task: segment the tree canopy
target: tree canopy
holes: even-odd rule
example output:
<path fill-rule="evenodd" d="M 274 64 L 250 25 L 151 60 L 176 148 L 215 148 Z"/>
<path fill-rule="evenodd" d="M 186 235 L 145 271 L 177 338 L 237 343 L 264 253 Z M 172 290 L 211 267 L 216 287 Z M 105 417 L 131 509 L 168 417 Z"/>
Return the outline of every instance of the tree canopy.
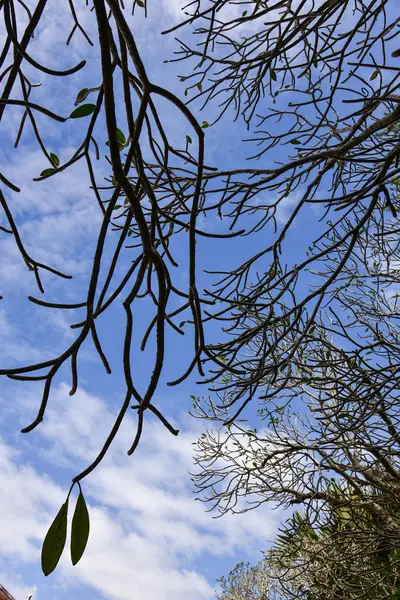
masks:
<path fill-rule="evenodd" d="M 97 0 L 85 8 L 98 27 L 95 41 L 89 37 L 72 0 L 69 4 L 73 26 L 66 45 L 78 34 L 97 48 L 101 80 L 97 87 L 80 89 L 70 116 L 62 116 L 35 101 L 35 81 L 24 73 L 32 68 L 51 77 L 72 78 L 87 62 L 58 70 L 39 63 L 30 52 L 30 43 L 44 16 L 58 9 L 39 0 L 32 10 L 20 0 L 0 0 L 0 9 L 6 33 L 0 59 L 0 120 L 6 110 L 24 109 L 14 146 L 22 146 L 24 129 L 30 127 L 49 166 L 37 179 L 53 178 L 79 161 L 85 162 L 101 219 L 88 286 L 80 303 L 29 297 L 34 304 L 65 310 L 82 309 L 83 318 L 72 327 L 76 337 L 59 356 L 35 364 L 1 368 L 0 374 L 22 381 L 43 380 L 43 393 L 35 419 L 22 430 L 29 433 L 44 419 L 54 379 L 64 364 L 70 364 L 73 395 L 78 388 L 79 352 L 90 337 L 108 373 L 107 349 L 97 335 L 96 320 L 121 296 L 126 330 L 122 358 L 126 392 L 114 424 L 97 459 L 72 480 L 78 485 L 103 459 L 133 401 L 137 414 L 137 431 L 127 452 L 132 455 L 141 438 L 145 411 L 151 410 L 174 435 L 178 434 L 153 401 L 169 349 L 166 330 L 183 333 L 183 322 L 192 326 L 193 354 L 179 374 L 171 374 L 170 385 L 178 385 L 196 370 L 211 394 L 207 400 L 195 400 L 195 415 L 225 427 L 217 432 L 209 431 L 198 441 L 198 488 L 224 512 L 234 508 L 241 498 L 256 493 L 256 503 L 269 499 L 285 506 L 304 502 L 307 518 L 315 525 L 338 504 L 331 478 L 345 482 L 356 500 L 357 510 L 368 509 L 395 547 L 399 524 L 387 502 L 396 493 L 399 480 L 399 334 L 397 321 L 399 174 L 399 21 L 394 0 L 307 0 L 190 2 L 184 9 L 185 20 L 165 32 L 179 37 L 175 56 L 161 59 L 182 63 L 183 99 L 152 79 L 129 24 L 128 7 L 120 0 Z M 206 131 L 221 120 L 243 121 L 249 132 L 244 144 L 249 159 L 230 166 L 209 163 Z M 22 189 L 7 177 L 7 164 L 1 177 L 0 201 L 7 224 L 1 227 L 2 234 L 10 236 L 43 295 L 43 272 L 65 279 L 71 276 L 43 263 L 27 251 L 10 199 Z M 222 271 L 211 273 L 212 287 L 204 288 L 198 266 L 215 271 L 198 252 L 196 242 L 201 238 L 227 240 L 235 236 L 240 242 L 244 258 L 229 257 Z M 65 164 L 47 150 L 43 116 L 63 126 L 68 119 L 84 125 L 81 144 Z M 180 114 L 189 130 L 179 149 L 171 145 L 158 103 L 160 99 Z M 139 386 L 132 373 L 132 356 L 150 344 L 153 364 L 147 383 Z M 142 340 L 136 345 L 132 316 L 133 306 L 144 297 L 153 312 Z M 101 153 L 95 137 L 104 135 L 105 122 L 110 178 L 105 188 L 96 179 L 94 163 Z M 178 240 L 184 240 L 187 249 L 188 283 L 183 288 L 177 267 L 180 258 Z M 254 408 L 266 424 L 262 432 L 243 426 L 239 420 Z M 66 510 L 61 508 L 50 548 L 65 535 Z M 102 260 L 108 242 L 115 248 L 110 265 Z M 85 511 L 81 502 L 79 526 L 87 532 Z M 153 7 L 136 0 L 133 9 L 151 11 Z M 217 233 L 203 225 L 211 221 L 219 222 Z M 116 109 L 119 96 L 123 96 L 123 111 Z M 200 108 L 212 116 L 202 120 Z"/>
<path fill-rule="evenodd" d="M 307 515 L 296 510 L 281 529 L 273 546 L 263 553 L 263 558 L 255 565 L 240 563 L 225 577 L 220 578 L 222 593 L 216 597 L 220 600 L 268 600 L 301 598 L 305 600 L 351 600 L 361 598 L 375 599 L 384 598 L 395 600 L 400 595 L 400 584 L 398 564 L 399 549 L 380 531 L 375 518 L 365 506 L 361 509 L 348 503 L 348 496 L 337 485 L 335 498 L 343 500 L 343 504 L 328 508 L 329 517 L 322 526 L 313 527 Z"/>

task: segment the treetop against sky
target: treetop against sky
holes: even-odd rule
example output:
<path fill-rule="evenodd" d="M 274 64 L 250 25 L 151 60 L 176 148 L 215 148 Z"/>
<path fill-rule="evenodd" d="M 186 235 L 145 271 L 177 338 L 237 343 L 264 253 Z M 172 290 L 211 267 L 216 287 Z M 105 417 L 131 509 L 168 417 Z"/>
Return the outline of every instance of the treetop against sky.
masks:
<path fill-rule="evenodd" d="M 396 191 L 398 172 L 398 25 L 394 2 L 224 2 L 192 3 L 184 8 L 167 0 L 157 7 L 136 1 L 133 8 L 115 0 L 79 6 L 5 0 L 0 4 L 3 34 L 1 119 L 1 315 L 2 435 L 0 468 L 11 483 L 1 491 L 4 554 L 0 568 L 15 595 L 40 578 L 44 594 L 63 596 L 62 580 L 79 586 L 78 595 L 185 597 L 211 598 L 213 581 L 230 553 L 252 553 L 268 543 L 279 515 L 268 510 L 208 521 L 200 504 L 192 505 L 190 479 L 184 475 L 193 460 L 192 442 L 204 429 L 187 415 L 194 395 L 195 410 L 227 431 L 235 419 L 246 417 L 253 428 L 258 421 L 257 408 L 268 412 L 270 429 L 288 401 L 301 410 L 310 368 L 319 373 L 337 350 L 330 348 L 323 316 L 330 310 L 351 311 L 351 293 L 368 277 L 386 298 L 396 292 Z M 74 502 L 79 482 L 90 509 L 91 533 L 84 557 L 73 570 L 64 554 L 53 578 L 43 581 L 37 562 L 45 532 L 67 496 L 72 479 Z M 352 382 L 378 365 L 384 386 L 390 384 L 384 335 L 370 328 L 361 349 L 356 337 L 341 335 L 340 319 L 334 316 L 331 330 L 340 340 L 341 377 Z M 372 367 L 364 360 L 377 338 L 383 349 Z"/>

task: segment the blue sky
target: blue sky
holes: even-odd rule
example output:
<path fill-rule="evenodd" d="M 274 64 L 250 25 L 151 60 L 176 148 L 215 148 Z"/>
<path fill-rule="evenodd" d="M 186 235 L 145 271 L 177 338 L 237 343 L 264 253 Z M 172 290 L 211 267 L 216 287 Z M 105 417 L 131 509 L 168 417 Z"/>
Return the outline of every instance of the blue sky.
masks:
<path fill-rule="evenodd" d="M 85 345 L 80 355 L 80 389 L 74 397 L 69 397 L 69 372 L 62 369 L 55 383 L 45 422 L 27 436 L 18 431 L 33 418 L 40 398 L 40 384 L 22 384 L 5 379 L 0 380 L 0 582 L 19 600 L 23 600 L 35 585 L 39 600 L 85 599 L 146 600 L 210 600 L 214 595 L 215 580 L 242 559 L 256 560 L 273 535 L 281 515 L 263 506 L 254 512 L 214 519 L 194 497 L 189 472 L 193 467 L 193 444 L 204 425 L 189 417 L 190 394 L 204 392 L 195 385 L 195 376 L 178 388 L 167 388 L 164 379 L 155 402 L 182 433 L 175 439 L 150 415 L 146 418 L 145 433 L 138 451 L 130 458 L 125 455 L 135 429 L 132 417 L 127 418 L 107 458 L 83 485 L 91 516 L 91 534 L 87 550 L 79 565 L 72 568 L 66 551 L 55 573 L 45 578 L 40 571 L 40 547 L 45 534 L 66 495 L 71 478 L 91 461 L 98 452 L 122 400 L 124 392 L 120 362 L 123 327 L 119 303 L 99 323 L 99 336 L 104 342 L 114 374 L 106 376 L 90 343 Z M 85 165 L 79 163 L 55 178 L 36 183 L 31 180 L 48 166 L 27 126 L 18 152 L 12 149 L 21 111 L 7 109 L 0 140 L 1 171 L 21 187 L 21 194 L 6 193 L 27 247 L 37 259 L 75 275 L 70 283 L 45 274 L 46 300 L 79 302 L 84 294 L 100 219 L 97 204 L 89 188 Z M 58 355 L 74 339 L 69 324 L 79 320 L 78 310 L 67 313 L 38 307 L 26 300 L 28 295 L 39 296 L 32 274 L 28 272 L 10 236 L 0 234 L 0 277 L 3 300 L 0 306 L 1 367 L 25 364 Z M 75 35 L 68 52 L 63 44 L 72 25 L 66 2 L 58 4 L 56 12 L 50 5 L 30 48 L 33 57 L 48 66 L 67 67 L 87 57 L 88 67 L 71 78 L 54 80 L 27 67 L 25 72 L 44 85 L 34 90 L 34 98 L 59 114 L 69 115 L 79 89 L 99 85 L 97 48 L 90 49 L 79 34 Z M 181 67 L 162 63 L 176 48 L 173 37 L 160 37 L 160 31 L 180 17 L 178 1 L 163 0 L 146 21 L 139 16 L 132 25 L 150 75 L 182 96 L 184 87 L 175 76 Z M 222 163 L 228 164 L 245 154 L 238 146 L 245 128 L 221 123 L 207 133 L 208 158 Z M 80 142 L 81 122 L 69 121 L 62 126 L 39 116 L 38 121 L 45 133 L 46 146 L 65 162 Z M 178 377 L 187 365 L 192 338 L 182 340 L 170 334 L 167 371 Z M 218 242 L 203 244 L 201 258 L 208 269 L 223 265 L 229 252 L 239 257 L 243 247 L 235 240 L 228 247 Z M 183 146 L 187 131 L 174 112 L 161 108 L 172 138 Z M 95 39 L 96 26 L 93 14 L 83 8 L 79 14 Z M 135 357 L 135 373 L 145 373 L 148 368 L 147 355 Z M 104 159 L 97 167 L 99 176 L 110 176 Z M 185 283 L 185 261 L 183 256 L 179 275 Z"/>
<path fill-rule="evenodd" d="M 65 367 L 57 376 L 44 423 L 27 436 L 18 432 L 34 418 L 41 391 L 41 383 L 23 384 L 1 379 L 0 399 L 0 582 L 19 600 L 23 600 L 36 584 L 38 600 L 86 599 L 147 600 L 212 600 L 216 579 L 242 560 L 257 561 L 284 516 L 265 505 L 252 512 L 215 519 L 195 500 L 189 473 L 193 468 L 193 444 L 205 425 L 189 416 L 191 394 L 206 394 L 206 388 L 196 385 L 196 375 L 177 388 L 168 387 L 165 382 L 181 375 L 192 356 L 192 332 L 182 338 L 173 332 L 168 334 L 166 367 L 155 403 L 181 433 L 173 438 L 151 414 L 146 416 L 144 437 L 132 458 L 126 455 L 135 431 L 135 420 L 129 415 L 106 459 L 82 486 L 90 508 L 92 530 L 87 550 L 77 567 L 72 568 L 66 551 L 56 571 L 46 579 L 40 571 L 40 548 L 46 531 L 67 494 L 71 478 L 91 462 L 100 449 L 124 397 L 121 352 L 125 322 L 120 300 L 96 322 L 113 371 L 111 376 L 106 375 L 91 344 L 86 342 L 79 355 L 80 390 L 70 398 L 70 374 Z M 22 110 L 6 110 L 0 138 L 0 170 L 23 189 L 20 194 L 6 192 L 26 245 L 36 259 L 75 275 L 71 282 L 43 274 L 47 301 L 83 301 L 101 218 L 83 162 L 44 182 L 32 182 L 48 165 L 27 126 L 19 150 L 12 149 Z M 4 298 L 0 305 L 0 367 L 26 364 L 59 355 L 75 337 L 69 325 L 80 320 L 80 311 L 65 312 L 38 307 L 28 301 L 28 295 L 39 296 L 33 275 L 27 271 L 11 237 L 0 232 L 0 293 Z M 59 114 L 69 116 L 79 89 L 100 85 L 98 47 L 90 48 L 77 32 L 67 52 L 64 43 L 72 25 L 67 3 L 58 3 L 56 11 L 50 4 L 30 49 L 37 61 L 58 68 L 69 67 L 86 57 L 87 67 L 72 77 L 55 79 L 25 67 L 33 82 L 43 82 L 33 93 L 34 99 Z M 149 3 L 149 17 L 146 21 L 138 10 L 131 26 L 151 78 L 183 97 L 185 86 L 176 75 L 187 74 L 188 65 L 165 63 L 177 48 L 173 36 L 161 37 L 160 32 L 180 18 L 180 0 L 161 0 L 157 7 Z M 240 120 L 233 125 L 229 113 L 220 123 L 206 130 L 207 162 L 223 167 L 243 166 L 245 158 L 253 149 L 240 140 L 249 136 Z M 238 263 L 269 242 L 269 229 L 249 238 L 222 241 L 198 240 L 199 272 L 204 268 L 217 270 Z M 80 144 L 84 121 L 68 121 L 61 125 L 39 115 L 37 120 L 45 134 L 46 147 L 65 162 Z M 316 231 L 317 208 L 308 205 L 287 237 L 286 256 L 289 263 L 297 262 Z M 188 129 L 176 111 L 159 102 L 164 124 L 174 147 L 184 147 Z M 184 287 L 187 282 L 187 241 L 181 240 L 176 247 L 180 265 L 175 274 Z M 151 365 L 148 354 L 133 354 L 133 371 L 143 385 Z M 98 180 L 111 174 L 104 158 L 106 151 L 104 132 L 100 124 L 98 140 L 103 157 L 96 166 Z M 89 33 L 96 39 L 95 15 L 83 8 L 78 12 Z M 135 309 L 135 332 L 142 330 L 149 316 L 145 304 Z M 280 206 L 277 218 L 281 225 L 298 198 L 293 194 Z M 197 116 L 212 123 L 216 109 L 213 105 Z M 283 157 L 275 151 L 259 163 L 265 166 Z M 110 236 L 104 262 L 110 261 L 114 236 Z M 217 229 L 218 221 L 211 219 L 202 225 Z M 200 282 L 209 284 L 210 278 L 200 274 Z M 119 99 L 121 123 L 123 102 Z M 127 251 L 124 266 L 132 256 Z"/>

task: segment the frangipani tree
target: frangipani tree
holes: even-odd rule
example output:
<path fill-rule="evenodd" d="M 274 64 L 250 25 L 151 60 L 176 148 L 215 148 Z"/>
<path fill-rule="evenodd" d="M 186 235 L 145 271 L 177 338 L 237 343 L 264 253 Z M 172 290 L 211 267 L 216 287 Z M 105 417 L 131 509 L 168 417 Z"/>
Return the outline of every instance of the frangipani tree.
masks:
<path fill-rule="evenodd" d="M 41 0 L 31 6 L 20 0 L 0 0 L 0 13 L 5 34 L 0 59 L 0 119 L 10 111 L 24 109 L 14 146 L 23 147 L 25 130 L 29 126 L 48 166 L 36 178 L 53 178 L 80 161 L 86 165 L 100 221 L 87 288 L 78 302 L 30 295 L 30 301 L 44 309 L 83 312 L 73 329 L 75 337 L 59 355 L 34 364 L 2 367 L 0 374 L 22 381 L 44 381 L 36 416 L 22 431 L 31 432 L 44 419 L 55 378 L 65 364 L 70 366 L 72 395 L 78 389 L 81 346 L 90 338 L 106 371 L 110 372 L 107 349 L 97 330 L 98 320 L 119 297 L 123 299 L 119 314 L 126 330 L 121 354 L 125 393 L 116 412 L 116 419 L 96 459 L 72 480 L 73 487 L 90 474 L 104 457 L 132 403 L 137 413 L 137 429 L 127 453 L 132 454 L 141 439 L 145 411 L 152 411 L 173 434 L 178 433 L 153 401 L 169 351 L 168 330 L 181 334 L 184 321 L 190 325 L 193 344 L 190 359 L 168 378 L 176 386 L 194 372 L 214 391 L 210 411 L 202 405 L 206 417 L 232 425 L 247 407 L 257 405 L 271 421 L 270 432 L 252 467 L 234 466 L 236 483 L 224 500 L 254 489 L 281 503 L 325 501 L 331 473 L 350 480 L 361 499 L 366 481 L 388 494 L 397 479 L 397 340 L 397 307 L 389 289 L 398 283 L 398 201 L 391 192 L 398 182 L 400 146 L 397 129 L 400 118 L 398 17 L 394 0 L 250 1 L 243 6 L 228 0 L 190 3 L 184 10 L 185 20 L 171 29 L 180 35 L 176 56 L 161 59 L 182 61 L 184 92 L 181 97 L 152 79 L 129 22 L 128 9 L 121 0 L 96 0 L 80 10 L 70 0 L 71 30 L 65 49 L 77 34 L 96 47 L 99 82 L 76 91 L 75 107 L 61 115 L 36 100 L 36 79 L 27 75 L 29 69 L 50 77 L 71 78 L 85 67 L 85 57 L 73 66 L 47 67 L 29 49 L 40 44 L 40 22 L 59 8 Z M 72 275 L 39 260 L 26 247 L 19 220 L 13 213 L 13 194 L 26 193 L 7 174 L 7 164 L 1 175 L 2 235 L 11 236 L 22 259 L 43 295 L 43 273 L 66 280 Z M 237 164 L 208 164 L 206 137 L 216 122 L 243 119 L 248 131 L 248 163 L 237 151 Z M 66 163 L 48 149 L 43 117 L 63 127 L 76 122 L 82 140 Z M 215 266 L 215 255 L 199 256 L 197 239 L 236 238 L 241 253 L 220 252 L 223 262 Z M 178 146 L 171 143 L 158 103 L 162 101 L 179 114 L 189 132 Z M 100 155 L 98 136 L 106 142 L 110 174 L 106 193 L 96 178 L 94 163 Z M 53 532 L 50 568 L 56 565 L 65 535 L 67 513 L 64 505 Z M 144 298 L 149 308 L 147 327 L 138 345 L 133 330 L 132 309 Z M 137 381 L 132 368 L 133 356 L 148 346 L 153 364 L 146 381 Z M 76 530 L 80 555 L 89 529 L 82 501 Z M 177 268 L 181 243 L 185 243 L 188 280 L 184 287 Z M 198 263 L 210 271 L 213 285 L 202 285 Z M 208 456 L 222 448 L 214 438 L 206 438 Z M 293 399 L 305 401 L 297 417 L 289 406 Z M 115 244 L 109 265 L 103 259 L 106 244 Z M 146 12 L 154 7 L 137 0 L 132 8 Z M 83 25 L 92 17 L 96 35 L 91 37 Z M 206 224 L 220 222 L 218 232 L 201 226 L 200 217 Z M 119 97 L 123 97 L 123 111 L 116 110 Z M 376 514 L 385 510 L 377 503 Z M 271 472 L 265 481 L 266 464 Z"/>

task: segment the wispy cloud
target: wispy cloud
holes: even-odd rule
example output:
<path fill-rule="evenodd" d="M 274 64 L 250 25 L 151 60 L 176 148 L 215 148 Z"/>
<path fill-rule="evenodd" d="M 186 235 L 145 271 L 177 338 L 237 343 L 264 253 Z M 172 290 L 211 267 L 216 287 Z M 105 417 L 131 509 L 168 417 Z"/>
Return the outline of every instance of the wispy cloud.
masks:
<path fill-rule="evenodd" d="M 180 424 L 184 432 L 175 439 L 156 421 L 148 420 L 143 444 L 132 459 L 125 454 L 134 430 L 133 417 L 126 421 L 110 453 L 101 465 L 82 485 L 90 506 L 91 534 L 86 553 L 77 567 L 72 568 L 66 555 L 52 581 L 57 582 L 60 577 L 72 584 L 89 586 L 108 598 L 120 600 L 138 600 L 145 597 L 151 600 L 183 599 L 206 600 L 213 598 L 213 582 L 207 581 L 203 567 L 210 559 L 217 560 L 237 552 L 250 554 L 264 545 L 274 526 L 275 520 L 270 512 L 229 516 L 216 520 L 206 513 L 202 504 L 194 501 L 188 471 L 192 466 L 192 444 L 199 432 L 185 416 Z M 9 483 L 0 492 L 0 543 L 5 556 L 12 556 L 17 564 L 39 560 L 39 547 L 48 526 L 64 500 L 69 486 L 68 479 L 91 460 L 99 450 L 114 416 L 114 410 L 101 399 L 82 390 L 70 399 L 67 385 L 62 384 L 55 391 L 46 420 L 36 436 L 32 448 L 28 439 L 22 453 L 17 453 L 4 443 L 0 444 L 0 479 Z M 60 468 L 57 458 L 63 460 L 63 487 L 43 472 L 54 473 L 54 467 Z M 41 472 L 29 465 L 29 452 L 40 447 Z M 24 418 L 35 402 L 34 396 L 25 396 L 20 405 Z"/>
<path fill-rule="evenodd" d="M 277 517 L 267 510 L 214 520 L 201 502 L 195 502 L 188 471 L 193 469 L 192 444 L 202 428 L 187 417 L 175 414 L 169 418 L 182 430 L 178 438 L 173 438 L 151 414 L 146 421 L 146 431 L 138 451 L 130 459 L 125 455 L 135 431 L 134 416 L 127 419 L 107 458 L 83 485 L 90 509 L 92 531 L 87 551 L 77 567 L 72 569 L 66 552 L 55 574 L 46 579 L 39 573 L 40 546 L 49 525 L 65 498 L 71 477 L 97 455 L 121 402 L 116 390 L 107 403 L 101 398 L 81 388 L 72 399 L 68 394 L 69 386 L 61 384 L 52 391 L 48 413 L 42 426 L 29 437 L 9 435 L 17 416 L 25 426 L 37 408 L 38 397 L 27 388 L 14 385 L 1 387 L 1 403 L 4 438 L 0 445 L 0 539 L 0 579 L 19 600 L 23 600 L 32 583 L 38 583 L 38 600 L 64 600 L 68 595 L 63 586 L 74 586 L 73 597 L 89 599 L 101 597 L 118 600 L 211 600 L 214 583 L 208 571 L 229 557 L 230 564 L 244 555 L 255 555 L 271 535 Z M 83 161 L 61 174 L 42 182 L 32 182 L 48 165 L 35 143 L 28 125 L 19 150 L 6 150 L 4 174 L 23 188 L 19 195 L 6 191 L 24 242 L 35 258 L 78 277 L 70 283 L 45 274 L 46 300 L 82 301 L 83 280 L 88 276 L 101 215 L 91 190 Z M 65 349 L 65 341 L 71 337 L 67 318 L 49 309 L 41 309 L 41 320 L 34 307 L 17 296 L 37 295 L 34 278 L 19 255 L 12 237 L 0 232 L 0 293 L 5 296 L 0 313 L 2 357 L 17 364 L 39 360 L 56 346 Z M 31 47 L 33 57 L 50 66 L 71 66 L 88 54 L 88 66 L 69 81 L 50 78 L 26 68 L 33 81 L 42 80 L 43 86 L 34 90 L 33 99 L 60 114 L 67 116 L 79 89 L 99 85 L 98 47 L 91 50 L 78 32 L 67 51 L 64 44 L 72 24 L 67 3 L 61 3 L 56 12 L 49 8 Z M 172 77 L 181 66 L 163 65 L 161 60 L 171 58 L 174 46 L 173 36 L 157 40 L 156 35 L 171 22 L 181 17 L 181 0 L 163 0 L 169 14 L 151 7 L 154 19 L 145 23 L 136 15 L 131 22 L 150 75 L 182 95 L 184 86 Z M 79 145 L 82 125 L 71 121 L 61 125 L 38 115 L 48 150 L 57 153 L 63 165 Z M 175 147 L 183 145 L 187 128 L 175 111 L 159 102 L 166 127 Z M 13 141 L 18 128 L 17 111 L 6 109 L 4 135 Z M 94 15 L 86 7 L 76 7 L 89 32 L 95 34 L 96 26 Z M 99 180 L 110 173 L 103 161 L 98 168 Z M 96 389 L 97 382 L 92 380 L 90 389 Z"/>

